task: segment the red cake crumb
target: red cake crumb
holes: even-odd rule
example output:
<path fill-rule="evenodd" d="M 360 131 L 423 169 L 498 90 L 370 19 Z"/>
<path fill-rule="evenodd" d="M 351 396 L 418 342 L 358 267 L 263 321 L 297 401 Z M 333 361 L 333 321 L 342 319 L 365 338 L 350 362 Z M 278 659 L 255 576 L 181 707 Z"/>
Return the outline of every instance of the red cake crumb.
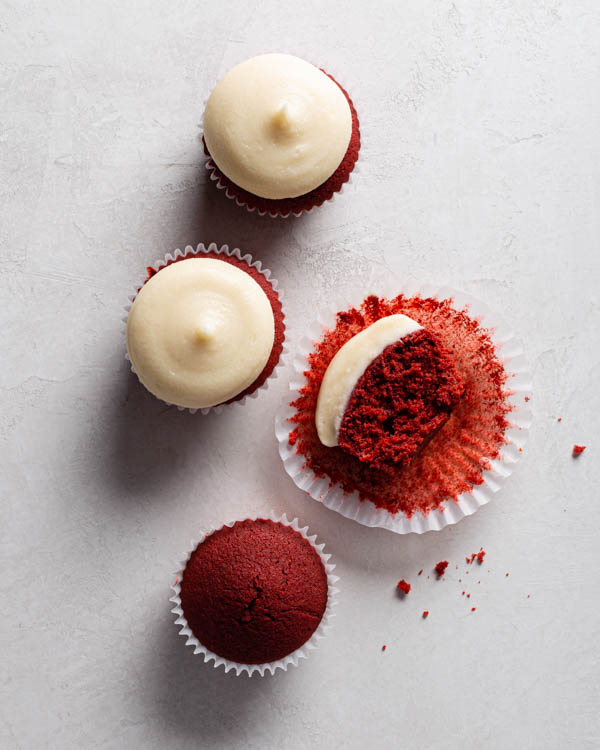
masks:
<path fill-rule="evenodd" d="M 427 618 L 429 614 L 429 611 L 423 611 L 422 616 L 423 618 Z"/>
<path fill-rule="evenodd" d="M 586 448 L 586 446 L 578 445 L 574 445 L 573 448 L 572 455 L 575 457 L 581 454 Z"/>
<path fill-rule="evenodd" d="M 472 612 L 476 611 L 476 607 L 472 607 L 471 610 Z"/>
<path fill-rule="evenodd" d="M 562 417 L 560 417 L 556 419 L 558 420 L 556 421 L 560 422 L 562 421 Z"/>
<path fill-rule="evenodd" d="M 163 266 L 156 268 L 150 266 L 146 267 L 147 277 L 144 283 L 160 272 L 160 268 L 172 265 L 174 263 L 191 258 L 208 258 L 221 260 L 242 270 L 250 275 L 259 285 L 265 293 L 271 305 L 273 312 L 275 328 L 273 346 L 268 361 L 259 376 L 244 390 L 225 403 L 229 404 L 251 394 L 261 387 L 272 373 L 279 361 L 282 353 L 285 336 L 285 327 L 283 310 L 279 295 L 265 276 L 258 271 L 256 267 L 249 266 L 246 262 L 233 256 L 229 256 L 223 253 L 211 252 L 198 254 L 188 253 L 170 260 Z"/>
<path fill-rule="evenodd" d="M 384 646 L 383 644 L 381 650 L 384 651 L 385 651 L 387 647 L 384 643 Z"/>
<path fill-rule="evenodd" d="M 530 397 L 526 396 L 524 398 L 525 402 L 529 402 L 530 401 Z"/>
<path fill-rule="evenodd" d="M 468 557 L 465 558 L 467 564 L 472 564 L 476 559 L 480 565 L 481 565 L 486 554 L 485 550 L 481 547 L 479 552 L 473 553 L 470 558 Z"/>
<path fill-rule="evenodd" d="M 338 437 L 339 447 L 359 459 L 361 463 L 376 469 L 385 470 L 390 466 L 408 463 L 415 455 L 445 424 L 464 393 L 464 385 L 449 354 L 434 335 L 421 328 L 387 347 L 367 368 L 356 384 L 341 421 Z"/>
<path fill-rule="evenodd" d="M 436 574 L 438 578 L 440 578 L 444 575 L 445 571 L 448 566 L 448 561 L 441 561 L 436 564 L 436 565 L 434 569 Z"/>
<path fill-rule="evenodd" d="M 349 144 L 345 155 L 335 172 L 323 183 L 310 192 L 294 198 L 276 199 L 264 198 L 251 193 L 238 186 L 222 173 L 211 158 L 208 165 L 214 172 L 229 198 L 235 198 L 238 203 L 247 207 L 252 211 L 256 209 L 262 215 L 267 213 L 273 216 L 280 214 L 285 217 L 293 213 L 298 214 L 305 210 L 310 210 L 315 206 L 320 206 L 342 188 L 349 179 L 357 161 L 361 144 L 359 122 L 356 110 L 353 103 L 345 89 L 330 75 L 322 71 L 337 84 L 346 98 L 350 107 L 352 120 L 352 130 Z M 211 156 L 204 141 L 204 148 L 206 155 Z"/>
<path fill-rule="evenodd" d="M 423 569 L 420 569 L 418 573 L 419 576 L 422 575 L 423 571 Z"/>
<path fill-rule="evenodd" d="M 509 573 L 507 572 L 505 575 L 505 577 L 509 577 Z"/>
<path fill-rule="evenodd" d="M 307 382 L 292 405 L 297 412 L 289 420 L 294 425 L 289 438 L 296 452 L 305 458 L 304 467 L 312 470 L 317 477 L 328 477 L 332 486 L 338 483 L 346 493 L 358 492 L 361 499 L 370 501 L 393 514 L 400 512 L 409 517 L 416 512 L 427 513 L 483 482 L 483 474 L 505 443 L 505 432 L 509 424 L 507 417 L 512 408 L 508 402 L 509 392 L 506 387 L 506 373 L 494 347 L 489 330 L 484 329 L 467 311 L 454 309 L 451 300 L 399 296 L 390 300 L 370 296 L 357 308 L 338 313 L 335 327 L 325 332 L 308 359 Z M 408 464 L 394 467 L 384 472 L 370 468 L 338 447 L 322 446 L 316 431 L 315 412 L 320 385 L 328 365 L 341 346 L 353 336 L 382 317 L 398 313 L 406 314 L 437 336 L 452 357 L 458 372 L 465 384 L 465 394 L 442 429 Z"/>
<path fill-rule="evenodd" d="M 184 571 L 181 584 L 181 601 L 184 615 L 191 630 L 203 645 L 218 655 L 233 661 L 250 664 L 260 664 L 277 660 L 293 652 L 309 639 L 319 625 L 326 607 L 328 593 L 326 572 L 320 557 L 310 543 L 289 526 L 262 519 L 237 522 L 231 527 L 224 527 L 208 536 L 193 552 Z"/>
<path fill-rule="evenodd" d="M 465 595 L 468 597 L 466 598 L 470 598 L 470 594 Z"/>
<path fill-rule="evenodd" d="M 408 594 L 409 593 L 411 589 L 411 585 L 408 583 L 403 579 L 399 581 L 397 585 L 397 589 L 404 595 Z"/>

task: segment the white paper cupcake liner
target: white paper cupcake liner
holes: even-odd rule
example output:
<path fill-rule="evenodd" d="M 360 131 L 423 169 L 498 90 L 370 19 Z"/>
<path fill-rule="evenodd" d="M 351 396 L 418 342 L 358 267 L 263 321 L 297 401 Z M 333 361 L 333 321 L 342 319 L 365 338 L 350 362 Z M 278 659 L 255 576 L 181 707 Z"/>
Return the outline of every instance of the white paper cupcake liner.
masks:
<path fill-rule="evenodd" d="M 360 173 L 360 164 L 364 162 L 365 153 L 364 116 L 357 106 L 355 97 L 359 91 L 359 87 L 353 84 L 351 88 L 338 78 L 337 74 L 333 73 L 329 66 L 313 62 L 314 65 L 332 75 L 336 82 L 344 88 L 352 101 L 357 113 L 361 143 L 357 160 L 346 182 L 327 199 L 320 204 L 316 204 L 297 212 L 293 211 L 284 214 L 279 210 L 272 212 L 251 207 L 225 184 L 222 179 L 217 166 L 211 157 L 204 155 L 205 161 L 205 167 L 209 173 L 209 177 L 218 189 L 223 191 L 227 198 L 234 201 L 239 207 L 243 207 L 250 213 L 256 212 L 260 216 L 267 216 L 274 219 L 282 218 L 299 217 L 330 202 L 338 195 L 344 193 L 353 182 L 354 176 Z M 229 69 L 251 57 L 253 55 L 241 57 L 230 65 Z M 292 54 L 303 59 L 306 59 L 301 52 L 288 51 L 288 54 Z M 204 102 L 204 110 L 208 99 L 208 95 Z"/>
<path fill-rule="evenodd" d="M 318 544 L 316 535 L 309 535 L 308 526 L 300 527 L 297 517 L 290 522 L 286 515 L 278 516 L 272 511 L 269 515 L 256 515 L 229 522 L 217 528 L 211 528 L 200 536 L 199 540 L 191 542 L 191 548 L 176 572 L 176 583 L 171 586 L 175 595 L 169 599 L 175 605 L 170 611 L 176 615 L 175 624 L 180 626 L 179 634 L 186 638 L 186 645 L 194 647 L 194 654 L 202 654 L 205 662 L 213 661 L 214 668 L 223 666 L 226 672 L 234 670 L 237 677 L 245 671 L 249 676 L 256 674 L 263 676 L 268 672 L 273 675 L 277 669 L 286 671 L 290 665 L 297 666 L 301 660 L 307 658 L 311 650 L 317 648 L 320 640 L 325 636 L 332 626 L 331 620 L 335 616 L 333 610 L 337 602 L 339 591 L 336 585 L 340 578 L 332 573 L 336 566 L 329 562 L 331 555 L 324 553 L 324 543 Z M 282 659 L 263 664 L 247 664 L 231 661 L 216 654 L 201 644 L 191 631 L 183 612 L 180 595 L 183 573 L 192 553 L 211 534 L 225 527 L 232 527 L 235 523 L 260 518 L 289 526 L 306 539 L 319 555 L 327 574 L 328 595 L 326 608 L 318 627 L 308 640 L 300 647 Z"/>
<path fill-rule="evenodd" d="M 200 242 L 195 249 L 188 245 L 183 250 L 177 249 L 172 253 L 167 253 L 162 260 L 155 261 L 152 266 L 155 270 L 159 271 L 178 258 L 189 257 L 196 257 L 202 254 L 217 254 L 235 258 L 246 263 L 249 267 L 254 268 L 265 278 L 277 293 L 282 307 L 282 318 L 284 329 L 284 338 L 282 350 L 279 360 L 263 384 L 252 392 L 234 401 L 200 409 L 189 408 L 171 404 L 155 396 L 159 400 L 170 406 L 175 406 L 180 411 L 187 411 L 192 414 L 199 412 L 204 415 L 213 411 L 218 414 L 227 406 L 242 405 L 249 399 L 254 399 L 258 397 L 259 392 L 267 389 L 271 380 L 279 377 L 285 365 L 285 358 L 288 353 L 285 337 L 286 329 L 286 318 L 283 306 L 283 294 L 278 285 L 278 281 L 273 277 L 271 271 L 262 267 L 262 262 L 253 260 L 249 252 L 243 255 L 239 248 L 230 249 L 228 245 L 218 247 L 216 243 L 211 243 L 207 246 Z M 130 310 L 133 302 L 146 280 L 144 279 L 134 294 L 128 297 L 128 302 L 124 307 L 125 314 L 122 318 L 124 336 Z M 124 358 L 130 363 L 131 371 L 137 375 L 126 349 Z"/>
<path fill-rule="evenodd" d="M 314 343 L 322 338 L 324 330 L 334 328 L 336 312 L 358 306 L 369 294 L 363 292 L 353 299 L 344 298 L 332 309 L 319 315 L 299 344 L 298 351 L 293 360 L 293 372 L 289 387 L 275 421 L 275 430 L 279 445 L 279 452 L 286 471 L 299 488 L 327 507 L 366 526 L 382 527 L 399 534 L 435 531 L 456 523 L 490 501 L 511 474 L 527 441 L 527 431 L 531 423 L 532 415 L 525 399 L 531 396 L 532 378 L 522 345 L 510 328 L 483 303 L 467 294 L 446 287 L 438 288 L 431 286 L 409 288 L 387 282 L 387 289 L 370 292 L 390 299 L 398 295 L 432 297 L 442 300 L 452 298 L 454 308 L 458 310 L 468 306 L 470 316 L 478 320 L 482 327 L 491 329 L 491 337 L 507 375 L 506 389 L 511 393 L 507 399 L 513 410 L 506 415 L 510 425 L 505 432 L 506 443 L 501 449 L 498 458 L 490 461 L 490 469 L 482 471 L 483 483 L 460 495 L 457 500 L 446 500 L 440 509 L 435 509 L 426 514 L 416 512 L 409 517 L 400 512 L 393 514 L 367 500 L 360 500 L 358 492 L 345 494 L 340 485 L 331 485 L 329 477 L 317 477 L 311 469 L 305 466 L 305 456 L 295 453 L 295 447 L 289 444 L 289 435 L 295 425 L 288 421 L 295 413 L 295 409 L 289 404 L 299 396 L 299 390 L 307 383 L 303 372 L 308 369 L 307 357 L 314 349 Z"/>

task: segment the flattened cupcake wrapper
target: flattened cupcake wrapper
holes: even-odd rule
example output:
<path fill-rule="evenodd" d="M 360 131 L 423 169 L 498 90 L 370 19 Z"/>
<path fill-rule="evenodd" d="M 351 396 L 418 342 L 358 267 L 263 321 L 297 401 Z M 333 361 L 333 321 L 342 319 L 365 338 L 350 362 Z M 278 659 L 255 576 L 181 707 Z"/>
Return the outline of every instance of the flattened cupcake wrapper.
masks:
<path fill-rule="evenodd" d="M 224 191 L 226 197 L 233 201 L 240 207 L 244 207 L 250 214 L 255 212 L 260 216 L 267 216 L 274 219 L 280 218 L 299 217 L 312 210 L 332 201 L 335 197 L 354 187 L 353 182 L 354 175 L 360 173 L 365 154 L 365 125 L 366 119 L 365 114 L 361 112 L 359 118 L 360 147 L 357 159 L 347 179 L 340 188 L 320 204 L 316 203 L 299 211 L 292 211 L 284 213 L 280 210 L 273 212 L 266 210 L 261 210 L 249 205 L 229 188 L 223 181 L 217 166 L 211 157 L 205 155 L 205 167 L 209 173 L 209 177 L 218 189 Z M 345 79 L 343 84 L 339 83 L 336 75 L 332 73 L 329 66 L 319 66 L 319 69 L 325 70 L 328 74 L 332 75 L 336 83 L 343 86 L 356 108 L 355 98 L 356 92 L 360 90 L 353 82 L 347 87 Z M 249 58 L 245 56 L 230 65 L 229 69 Z M 290 51 L 289 54 L 305 59 L 301 53 Z M 204 102 L 204 110 L 208 99 L 208 95 Z"/>
<path fill-rule="evenodd" d="M 438 288 L 430 285 L 410 287 L 388 281 L 377 291 L 363 291 L 352 299 L 345 297 L 331 310 L 321 313 L 301 341 L 292 362 L 293 372 L 287 393 L 275 421 L 275 431 L 284 468 L 297 487 L 332 510 L 365 526 L 385 528 L 399 534 L 416 533 L 439 530 L 472 514 L 491 500 L 512 473 L 527 441 L 527 431 L 531 424 L 532 414 L 527 404 L 531 395 L 532 377 L 522 344 L 508 326 L 483 303 L 467 294 L 446 287 Z M 512 409 L 506 417 L 511 422 L 505 433 L 506 444 L 502 446 L 498 457 L 490 461 L 490 469 L 482 471 L 482 484 L 473 486 L 470 492 L 463 492 L 456 500 L 446 500 L 441 508 L 431 510 L 427 515 L 417 511 L 410 517 L 400 512 L 393 514 L 368 500 L 361 500 L 357 491 L 346 494 L 339 484 L 331 485 L 330 477 L 317 477 L 311 468 L 305 466 L 305 457 L 295 452 L 295 447 L 289 444 L 289 436 L 295 425 L 288 421 L 296 412 L 290 404 L 299 396 L 299 391 L 307 382 L 304 373 L 307 368 L 307 357 L 314 349 L 314 343 L 322 338 L 324 330 L 334 327 L 336 312 L 357 306 L 370 292 L 389 299 L 399 295 L 433 297 L 440 301 L 451 298 L 455 309 L 469 308 L 469 315 L 491 331 L 491 338 L 506 372 L 510 395 L 506 398 Z"/>
<path fill-rule="evenodd" d="M 285 314 L 283 306 L 283 294 L 278 285 L 278 281 L 272 277 L 272 272 L 268 269 L 263 269 L 261 261 L 254 261 L 252 256 L 248 253 L 243 255 L 239 248 L 230 249 L 228 245 L 218 247 L 216 243 L 211 243 L 207 246 L 200 242 L 195 249 L 188 245 L 183 250 L 177 249 L 172 253 L 167 253 L 163 259 L 155 261 L 151 266 L 158 272 L 176 259 L 192 258 L 204 254 L 217 254 L 235 258 L 246 263 L 250 267 L 255 268 L 269 283 L 276 292 L 282 307 L 281 311 L 284 334 L 281 354 L 277 363 L 263 384 L 250 393 L 229 402 L 198 409 L 175 405 L 151 395 L 170 406 L 175 406 L 180 411 L 187 411 L 192 414 L 200 412 L 203 416 L 213 411 L 219 415 L 225 407 L 237 404 L 242 405 L 249 399 L 255 399 L 260 392 L 267 389 L 271 380 L 278 377 L 285 365 L 285 359 L 288 353 L 285 338 Z M 128 303 L 124 308 L 125 313 L 122 319 L 124 335 L 125 335 L 128 317 L 134 300 L 145 282 L 147 278 L 142 281 L 135 294 L 128 297 Z M 126 347 L 125 352 L 125 358 L 130 364 L 131 372 L 137 375 L 129 356 Z"/>
<path fill-rule="evenodd" d="M 268 672 L 273 675 L 278 669 L 286 671 L 289 666 L 298 666 L 300 660 L 307 658 L 311 650 L 317 648 L 320 640 L 325 636 L 332 626 L 331 619 L 335 616 L 333 610 L 337 602 L 339 591 L 336 585 L 340 578 L 332 573 L 336 566 L 329 562 L 331 555 L 324 553 L 324 543 L 318 544 L 316 535 L 309 535 L 308 526 L 301 527 L 296 517 L 290 521 L 285 514 L 278 516 L 273 512 L 267 515 L 262 514 L 234 520 L 215 528 L 211 527 L 206 532 L 202 533 L 197 541 L 192 540 L 190 550 L 175 573 L 176 581 L 171 587 L 175 594 L 168 600 L 175 605 L 170 611 L 176 616 L 175 624 L 180 626 L 179 634 L 186 638 L 186 645 L 194 647 L 194 654 L 201 654 L 206 662 L 212 661 L 215 668 L 223 666 L 226 672 L 235 671 L 236 677 L 245 672 L 250 676 L 258 674 L 262 677 Z M 183 573 L 192 553 L 211 534 L 225 527 L 231 527 L 239 521 L 265 519 L 291 527 L 310 543 L 319 555 L 327 575 L 328 592 L 326 609 L 316 630 L 304 644 L 284 658 L 263 664 L 246 664 L 232 661 L 219 656 L 201 644 L 189 627 L 182 608 L 180 594 Z"/>

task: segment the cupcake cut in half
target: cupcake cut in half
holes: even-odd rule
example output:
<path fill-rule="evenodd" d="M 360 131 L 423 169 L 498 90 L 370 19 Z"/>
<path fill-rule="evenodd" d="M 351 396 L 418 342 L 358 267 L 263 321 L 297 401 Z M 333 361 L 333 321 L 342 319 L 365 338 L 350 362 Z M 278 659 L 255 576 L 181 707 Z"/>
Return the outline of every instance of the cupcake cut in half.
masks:
<path fill-rule="evenodd" d="M 241 664 L 268 664 L 284 658 L 303 646 L 317 630 L 327 607 L 328 593 L 327 571 L 317 551 L 300 533 L 290 526 L 266 519 L 237 521 L 231 527 L 225 526 L 206 537 L 191 554 L 183 573 L 180 592 L 181 606 L 186 623 L 201 644 L 219 657 Z"/>
<path fill-rule="evenodd" d="M 348 340 L 333 357 L 324 375 L 319 392 L 315 417 L 319 438 L 326 447 L 338 446 L 370 467 L 384 469 L 388 466 L 406 463 L 441 429 L 464 393 L 464 384 L 449 354 L 436 337 L 414 320 L 402 313 L 381 318 Z"/>
<path fill-rule="evenodd" d="M 273 215 L 299 214 L 330 199 L 347 182 L 358 158 L 360 139 L 358 118 L 353 104 L 345 90 L 327 73 L 302 59 L 286 54 L 266 54 L 249 59 L 230 70 L 217 84 L 209 97 L 203 119 L 205 149 L 210 158 L 208 166 L 219 186 L 225 188 L 228 196 L 249 209 Z"/>
<path fill-rule="evenodd" d="M 135 298 L 128 315 L 126 330 L 127 351 L 134 371 L 143 385 L 157 398 L 181 408 L 204 409 L 238 400 L 260 388 L 271 374 L 281 357 L 285 331 L 283 314 L 279 296 L 264 274 L 237 255 L 211 251 L 204 253 L 190 253 L 169 261 L 161 269 L 147 268 L 148 277 Z"/>
<path fill-rule="evenodd" d="M 409 520 L 416 513 L 428 514 L 451 500 L 459 502 L 461 497 L 486 481 L 486 474 L 510 439 L 508 414 L 514 410 L 508 380 L 511 375 L 500 356 L 491 331 L 464 307 L 455 307 L 453 299 L 400 295 L 393 298 L 369 296 L 358 306 L 337 311 L 334 327 L 324 329 L 308 354 L 304 385 L 299 387 L 287 413 L 280 434 L 280 451 L 287 469 L 297 485 L 335 510 L 348 499 L 348 507 L 355 509 L 355 501 L 368 501 L 393 517 L 400 512 Z"/>

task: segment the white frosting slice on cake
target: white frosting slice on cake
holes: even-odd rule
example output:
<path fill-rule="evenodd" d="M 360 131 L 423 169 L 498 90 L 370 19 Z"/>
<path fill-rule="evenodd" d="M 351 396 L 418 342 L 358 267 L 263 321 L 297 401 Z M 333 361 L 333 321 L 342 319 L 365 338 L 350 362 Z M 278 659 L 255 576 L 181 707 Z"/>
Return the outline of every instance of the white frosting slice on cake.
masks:
<path fill-rule="evenodd" d="M 322 444 L 329 447 L 337 446 L 340 426 L 350 398 L 360 378 L 372 362 L 383 353 L 385 349 L 405 336 L 422 328 L 416 321 L 402 314 L 397 314 L 382 318 L 348 340 L 333 357 L 324 375 L 319 392 L 315 418 L 318 435 Z"/>

